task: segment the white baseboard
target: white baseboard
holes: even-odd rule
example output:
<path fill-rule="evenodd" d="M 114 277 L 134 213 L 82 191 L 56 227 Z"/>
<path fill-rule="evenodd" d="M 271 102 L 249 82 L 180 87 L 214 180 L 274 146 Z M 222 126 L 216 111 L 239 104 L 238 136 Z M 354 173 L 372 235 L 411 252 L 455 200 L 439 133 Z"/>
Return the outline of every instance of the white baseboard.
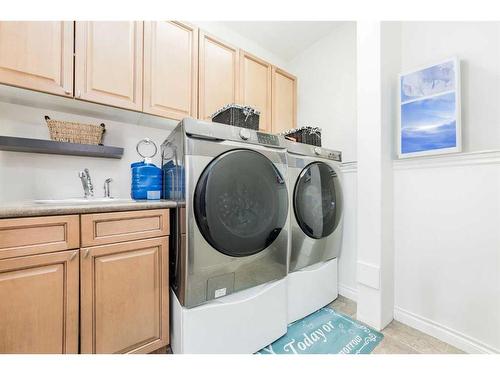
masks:
<path fill-rule="evenodd" d="M 345 297 L 354 301 L 357 301 L 357 289 L 355 289 L 351 287 L 344 284 L 340 284 L 339 282 L 338 288 L 339 294 Z"/>
<path fill-rule="evenodd" d="M 481 354 L 487 353 L 490 354 L 496 354 L 500 353 L 500 350 L 492 347 L 469 336 L 463 334 L 455 330 L 423 317 L 398 307 L 394 307 L 394 319 L 439 339 L 468 353 Z"/>

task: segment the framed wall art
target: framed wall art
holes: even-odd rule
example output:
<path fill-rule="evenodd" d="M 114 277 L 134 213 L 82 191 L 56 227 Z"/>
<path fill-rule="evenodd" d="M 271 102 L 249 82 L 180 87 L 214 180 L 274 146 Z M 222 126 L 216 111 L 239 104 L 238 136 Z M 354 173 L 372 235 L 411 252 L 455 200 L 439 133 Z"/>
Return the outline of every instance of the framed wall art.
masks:
<path fill-rule="evenodd" d="M 458 58 L 452 58 L 436 64 L 430 65 L 399 75 L 400 94 L 398 138 L 398 154 L 399 158 L 461 152 L 461 126 L 460 115 L 461 111 L 460 98 L 460 68 Z"/>

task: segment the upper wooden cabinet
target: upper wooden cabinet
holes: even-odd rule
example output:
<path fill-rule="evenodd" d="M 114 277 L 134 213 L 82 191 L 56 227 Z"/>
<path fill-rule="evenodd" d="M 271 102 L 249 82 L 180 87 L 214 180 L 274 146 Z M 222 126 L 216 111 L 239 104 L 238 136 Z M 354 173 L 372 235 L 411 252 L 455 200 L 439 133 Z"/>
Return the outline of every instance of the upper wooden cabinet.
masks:
<path fill-rule="evenodd" d="M 280 133 L 286 130 L 296 127 L 296 102 L 297 90 L 296 77 L 278 68 L 273 68 L 272 95 L 273 114 L 272 119 L 272 129 L 273 133 Z"/>
<path fill-rule="evenodd" d="M 119 22 L 115 21 L 105 22 L 98 22 L 76 21 L 75 48 L 75 98 L 140 111 L 142 110 L 143 22 Z"/>
<path fill-rule="evenodd" d="M 185 117 L 197 118 L 198 94 L 198 29 L 187 24 L 174 21 L 166 21 L 162 22 L 145 22 L 144 27 L 144 99 L 143 111 L 149 113 L 174 119 L 180 120 Z"/>
<path fill-rule="evenodd" d="M 60 95 L 73 96 L 73 22 L 54 21 L 50 22 L 38 22 L 34 21 L 26 22 L 15 22 L 1 21 L 0 26 L 0 82 L 21 87 Z"/>
<path fill-rule="evenodd" d="M 277 133 L 296 126 L 296 78 L 288 73 L 259 58 L 226 43 L 188 24 L 176 21 L 108 21 L 44 22 L 0 22 L 0 83 L 8 84 L 132 110 L 144 112 L 176 120 L 191 117 L 210 121 L 212 114 L 227 104 L 234 103 L 248 105 L 260 111 L 260 130 Z"/>
<path fill-rule="evenodd" d="M 239 91 L 239 50 L 201 31 L 199 49 L 200 53 L 199 60 L 199 118 L 205 120 L 211 120 L 211 115 L 225 105 L 238 102 Z"/>
<path fill-rule="evenodd" d="M 62 252 L 0 260 L 0 353 L 22 354 L 52 353 L 50 354 L 78 353 L 79 301 L 79 273 L 78 250 L 71 250 Z"/>
<path fill-rule="evenodd" d="M 240 95 L 239 97 L 241 104 L 248 105 L 260 111 L 259 126 L 260 130 L 271 132 L 272 130 L 271 124 L 272 118 L 272 102 L 271 98 L 272 88 L 272 65 L 242 50 L 240 56 Z"/>

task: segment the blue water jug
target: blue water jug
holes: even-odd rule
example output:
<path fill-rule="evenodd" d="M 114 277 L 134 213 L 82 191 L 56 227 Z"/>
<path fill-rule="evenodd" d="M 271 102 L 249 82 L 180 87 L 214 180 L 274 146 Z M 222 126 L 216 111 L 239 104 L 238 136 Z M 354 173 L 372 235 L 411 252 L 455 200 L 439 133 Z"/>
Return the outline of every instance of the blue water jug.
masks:
<path fill-rule="evenodd" d="M 152 140 L 145 138 L 137 144 L 136 149 L 139 155 L 144 158 L 143 161 L 137 162 L 131 164 L 131 198 L 137 200 L 147 199 L 156 200 L 161 198 L 162 186 L 162 170 L 151 162 L 151 158 L 157 154 L 157 146 Z M 146 156 L 140 152 L 139 147 L 143 144 L 154 146 L 154 152 L 151 156 Z"/>
<path fill-rule="evenodd" d="M 178 200 L 184 200 L 185 188 L 185 181 L 184 170 L 183 166 L 179 165 L 175 165 L 173 161 L 169 161 L 163 165 L 163 175 L 164 185 L 163 194 L 165 199 Z"/>

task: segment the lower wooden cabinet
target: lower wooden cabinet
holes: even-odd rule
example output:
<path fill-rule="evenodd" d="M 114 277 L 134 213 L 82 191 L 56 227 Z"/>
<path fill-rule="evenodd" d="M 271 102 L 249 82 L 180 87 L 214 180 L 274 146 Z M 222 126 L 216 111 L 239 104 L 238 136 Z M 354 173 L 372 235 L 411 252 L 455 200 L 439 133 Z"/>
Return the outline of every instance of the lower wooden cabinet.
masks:
<path fill-rule="evenodd" d="M 11 219 L 0 219 L 0 353 L 51 354 L 78 353 L 148 353 L 169 345 L 169 294 L 168 255 L 169 213 L 168 209 L 127 212 Z M 79 231 L 97 234 L 96 238 L 83 236 L 80 243 Z"/>
<path fill-rule="evenodd" d="M 167 345 L 169 340 L 168 259 L 168 236 L 149 239 L 85 248 L 80 250 L 81 285 L 81 353 L 147 353 Z"/>
<path fill-rule="evenodd" d="M 27 354 L 42 353 L 78 353 L 79 268 L 78 261 L 78 250 L 70 250 L 61 252 L 0 260 L 0 353 L 23 353 Z"/>

